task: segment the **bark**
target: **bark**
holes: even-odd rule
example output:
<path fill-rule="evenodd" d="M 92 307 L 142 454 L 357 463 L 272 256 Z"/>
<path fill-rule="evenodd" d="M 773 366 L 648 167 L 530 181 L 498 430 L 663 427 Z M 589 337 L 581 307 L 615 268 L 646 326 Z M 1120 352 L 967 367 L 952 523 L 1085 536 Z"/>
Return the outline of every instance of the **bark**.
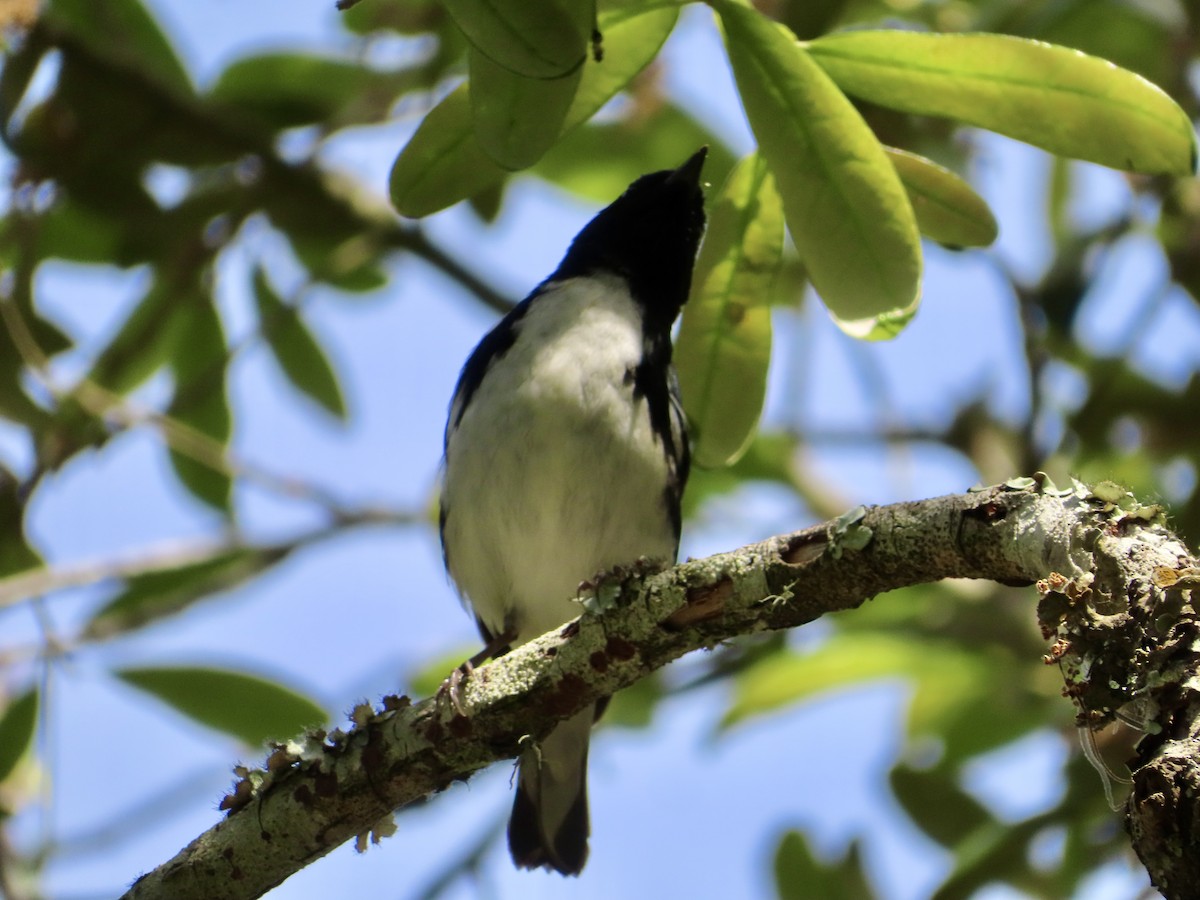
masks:
<path fill-rule="evenodd" d="M 1134 720 L 1148 733 L 1139 750 L 1127 819 L 1135 849 L 1167 897 L 1200 896 L 1195 801 L 1200 784 L 1196 760 L 1196 617 L 1190 601 L 1194 560 L 1161 523 L 1161 509 L 1141 506 L 1119 489 L 1055 491 L 1040 479 L 1025 479 L 977 492 L 853 511 L 831 522 L 648 576 L 638 571 L 615 574 L 583 600 L 582 617 L 477 670 L 460 683 L 457 703 L 444 691 L 417 704 L 404 697 L 385 698 L 384 709 L 359 708 L 352 731 L 309 735 L 274 750 L 263 770 L 241 770 L 238 784 L 222 805 L 229 815 L 153 872 L 138 878 L 126 898 L 255 898 L 351 837 L 363 844 L 392 832 L 392 811 L 426 798 L 495 761 L 516 757 L 527 741 L 540 739 L 560 720 L 692 650 L 746 634 L 800 626 L 830 611 L 850 609 L 888 590 L 950 577 L 982 578 L 1009 584 L 1039 584 L 1039 614 L 1053 658 L 1062 663 L 1082 723 L 1095 727 L 1117 716 Z"/>

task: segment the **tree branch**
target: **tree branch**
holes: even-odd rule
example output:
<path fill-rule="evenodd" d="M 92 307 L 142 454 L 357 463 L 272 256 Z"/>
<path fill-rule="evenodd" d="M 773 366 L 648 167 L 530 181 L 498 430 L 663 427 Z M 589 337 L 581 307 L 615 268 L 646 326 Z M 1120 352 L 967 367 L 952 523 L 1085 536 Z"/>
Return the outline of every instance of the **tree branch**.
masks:
<path fill-rule="evenodd" d="M 617 573 L 583 603 L 583 616 L 477 670 L 460 685 L 461 713 L 442 695 L 414 704 L 404 697 L 385 698 L 384 710 L 356 709 L 351 733 L 314 734 L 277 748 L 262 771 L 246 772 L 222 805 L 230 815 L 130 888 L 127 898 L 245 898 L 258 896 L 351 837 L 376 840 L 392 832 L 391 812 L 443 789 L 497 760 L 516 757 L 530 740 L 542 739 L 558 721 L 690 651 L 745 634 L 800 626 L 828 612 L 854 608 L 881 592 L 949 577 L 983 578 L 1009 584 L 1041 582 L 1041 619 L 1049 637 L 1061 638 L 1048 660 L 1064 661 L 1087 723 L 1105 721 L 1135 701 L 1154 704 L 1167 672 L 1185 679 L 1197 671 L 1188 636 L 1196 632 L 1190 604 L 1164 630 L 1175 638 L 1172 669 L 1158 668 L 1159 683 L 1135 670 L 1146 653 L 1096 662 L 1091 625 L 1098 625 L 1111 653 L 1122 619 L 1133 620 L 1136 604 L 1165 595 L 1157 583 L 1193 565 L 1184 547 L 1158 522 L 1160 510 L 1098 497 L 1081 486 L 1062 492 L 1049 489 L 1042 478 L 972 493 L 854 511 L 834 521 L 709 558 L 688 562 L 656 575 Z M 1157 790 L 1155 810 L 1183 800 L 1141 770 L 1135 777 L 1135 798 L 1149 777 Z M 1180 857 L 1198 861 L 1189 820 Z M 1156 884 L 1167 884 L 1175 875 L 1151 867 Z M 1130 819 L 1135 835 L 1143 815 L 1131 804 Z M 1188 756 L 1186 772 L 1196 769 L 1185 746 L 1171 759 Z M 1170 688 L 1171 697 L 1190 693 L 1181 681 Z M 1184 726 L 1173 749 L 1195 735 Z M 1192 705 L 1161 705 L 1190 714 L 1196 707 Z M 1163 627 L 1161 606 L 1148 622 Z M 1096 687 L 1087 663 L 1105 682 Z"/>

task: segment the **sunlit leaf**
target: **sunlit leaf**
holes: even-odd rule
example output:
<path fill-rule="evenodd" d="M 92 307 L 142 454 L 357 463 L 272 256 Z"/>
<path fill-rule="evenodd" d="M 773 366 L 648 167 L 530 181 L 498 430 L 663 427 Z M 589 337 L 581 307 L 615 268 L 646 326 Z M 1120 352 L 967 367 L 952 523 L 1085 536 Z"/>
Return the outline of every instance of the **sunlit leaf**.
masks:
<path fill-rule="evenodd" d="M 779 27 L 754 10 L 730 0 L 722 0 L 716 5 L 725 28 L 729 55 L 747 116 L 779 186 L 790 232 L 816 290 L 836 317 L 849 322 L 883 315 L 910 308 L 919 295 L 921 268 L 920 242 L 913 212 L 899 179 L 876 137 L 844 95 L 807 53 Z"/>
<path fill-rule="evenodd" d="M 1189 175 L 1195 168 L 1195 139 L 1192 124 L 1181 108 L 1163 91 L 1145 79 L 1108 62 L 1070 49 L 1005 35 L 985 34 L 927 34 L 897 31 L 851 31 L 824 36 L 808 45 L 811 55 L 844 91 L 873 103 L 912 113 L 947 117 L 1001 133 L 1058 154 L 1138 172 Z"/>
<path fill-rule="evenodd" d="M 196 602 L 244 584 L 287 557 L 293 548 L 289 546 L 219 550 L 209 558 L 145 572 L 127 579 L 125 589 L 98 610 L 86 625 L 83 633 L 86 638 L 104 638 L 132 630 L 182 611 Z"/>
<path fill-rule="evenodd" d="M 347 412 L 343 395 L 335 373 L 325 353 L 296 308 L 283 302 L 270 284 L 265 272 L 260 267 L 255 269 L 253 277 L 253 290 L 260 322 L 260 332 L 284 375 L 292 385 L 336 418 L 344 420 Z"/>
<path fill-rule="evenodd" d="M 269 739 L 286 739 L 309 727 L 327 722 L 328 714 L 314 701 L 275 682 L 244 673 L 200 667 L 182 667 L 160 668 L 124 668 L 113 673 L 121 680 L 154 696 L 188 717 L 206 726 L 231 735 L 252 746 L 260 745 Z"/>
<path fill-rule="evenodd" d="M 752 440 L 764 401 L 771 348 L 771 286 L 781 260 L 784 230 L 783 208 L 773 178 L 763 158 L 755 153 L 738 164 L 715 200 L 695 272 L 692 295 L 684 310 L 675 356 L 684 406 L 694 430 L 693 457 L 699 467 L 728 466 L 742 455 Z"/>
<path fill-rule="evenodd" d="M 967 182 L 951 171 L 922 156 L 894 148 L 885 148 L 909 196 L 920 232 L 934 241 L 952 247 L 980 247 L 990 245 L 998 235 L 998 225 L 988 205 Z"/>
<path fill-rule="evenodd" d="M 583 64 L 590 36 L 576 25 L 575 7 L 594 7 L 594 0 L 465 0 L 445 0 L 446 9 L 474 47 L 499 65 L 515 73 L 531 78 L 554 79 L 572 72 Z"/>
<path fill-rule="evenodd" d="M 393 204 L 403 216 L 418 217 L 428 215 L 475 194 L 501 181 L 508 173 L 484 152 L 474 133 L 467 87 L 465 83 L 447 96 L 427 116 L 393 164 L 388 187 Z M 563 122 L 564 133 L 588 120 L 656 56 L 678 17 L 678 8 L 668 7 L 642 11 L 634 7 L 620 7 L 600 12 L 599 27 L 604 34 L 605 58 L 603 64 L 587 60 L 572 103 Z"/>
<path fill-rule="evenodd" d="M 30 689 L 11 701 L 0 715 L 0 783 L 11 774 L 32 745 L 38 719 L 39 697 L 37 690 Z"/>

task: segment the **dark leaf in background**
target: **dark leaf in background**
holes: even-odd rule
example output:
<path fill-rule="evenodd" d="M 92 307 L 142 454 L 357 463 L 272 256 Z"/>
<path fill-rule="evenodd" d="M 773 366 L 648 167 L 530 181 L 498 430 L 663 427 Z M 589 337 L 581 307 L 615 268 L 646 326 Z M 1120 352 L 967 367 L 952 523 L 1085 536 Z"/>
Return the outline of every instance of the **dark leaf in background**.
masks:
<path fill-rule="evenodd" d="M 225 68 L 209 92 L 210 99 L 235 108 L 240 113 L 250 115 L 273 131 L 314 124 L 335 127 L 383 119 L 399 94 L 426 85 L 420 70 L 381 71 L 360 63 L 293 53 L 272 53 L 239 60 Z"/>
<path fill-rule="evenodd" d="M 877 896 L 863 872 L 861 853 L 858 842 L 854 842 L 841 858 L 828 861 L 818 859 L 812 852 L 805 837 L 800 831 L 790 830 L 785 833 L 778 844 L 774 858 L 774 871 L 777 894 L 783 900 L 866 900 Z"/>
<path fill-rule="evenodd" d="M 228 403 L 226 381 L 228 354 L 222 324 L 210 297 L 199 293 L 176 299 L 178 322 L 170 352 L 170 364 L 175 377 L 175 395 L 165 414 L 169 421 L 164 429 L 171 450 L 170 459 L 178 477 L 193 495 L 215 509 L 226 513 L 230 511 L 232 480 L 225 455 L 232 432 L 232 414 Z"/>
<path fill-rule="evenodd" d="M 325 353 L 296 308 L 285 303 L 273 289 L 263 268 L 256 268 L 253 277 L 253 289 L 258 311 L 260 332 L 280 369 L 290 384 L 335 418 L 345 421 L 347 413 L 344 398 L 335 373 Z"/>
<path fill-rule="evenodd" d="M 124 590 L 94 613 L 82 632 L 86 638 L 106 638 L 140 628 L 181 612 L 197 603 L 245 584 L 288 557 L 295 547 L 282 545 L 275 547 L 251 547 L 228 550 L 217 550 L 210 558 L 146 572 L 127 578 Z"/>
<path fill-rule="evenodd" d="M 20 493 L 21 487 L 19 479 L 5 467 L 0 464 L 0 579 L 43 566 L 43 561 L 39 553 L 31 547 L 25 535 L 24 516 L 26 505 Z"/>
<path fill-rule="evenodd" d="M 959 787 L 953 773 L 940 768 L 929 771 L 918 770 L 901 765 L 891 771 L 889 778 L 893 793 L 913 821 L 926 834 L 944 847 L 951 848 L 971 839 L 982 827 L 994 828 L 998 825 L 986 808 Z"/>
<path fill-rule="evenodd" d="M 37 691 L 32 689 L 11 700 L 0 714 L 0 784 L 9 776 L 32 745 L 38 719 L 39 695 Z M 0 813 L 8 812 L 0 806 Z"/>
<path fill-rule="evenodd" d="M 190 77 L 166 36 L 139 0 L 106 0 L 102 4 L 89 0 L 53 0 L 48 5 L 47 20 L 53 27 L 66 29 L 92 47 L 97 48 L 131 70 L 144 72 L 165 88 L 188 95 L 192 89 Z"/>

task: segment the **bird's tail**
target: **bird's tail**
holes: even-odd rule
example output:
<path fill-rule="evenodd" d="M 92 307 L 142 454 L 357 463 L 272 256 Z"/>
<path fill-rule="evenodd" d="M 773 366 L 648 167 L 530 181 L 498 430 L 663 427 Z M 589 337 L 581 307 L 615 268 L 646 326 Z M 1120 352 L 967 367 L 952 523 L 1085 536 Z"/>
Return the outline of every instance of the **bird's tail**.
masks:
<path fill-rule="evenodd" d="M 516 795 L 508 829 L 509 850 L 516 865 L 528 869 L 546 867 L 567 875 L 578 875 L 584 867 L 588 853 L 589 822 L 586 785 L 588 744 L 596 709 L 590 706 L 560 724 L 541 744 L 530 749 L 521 759 Z"/>

